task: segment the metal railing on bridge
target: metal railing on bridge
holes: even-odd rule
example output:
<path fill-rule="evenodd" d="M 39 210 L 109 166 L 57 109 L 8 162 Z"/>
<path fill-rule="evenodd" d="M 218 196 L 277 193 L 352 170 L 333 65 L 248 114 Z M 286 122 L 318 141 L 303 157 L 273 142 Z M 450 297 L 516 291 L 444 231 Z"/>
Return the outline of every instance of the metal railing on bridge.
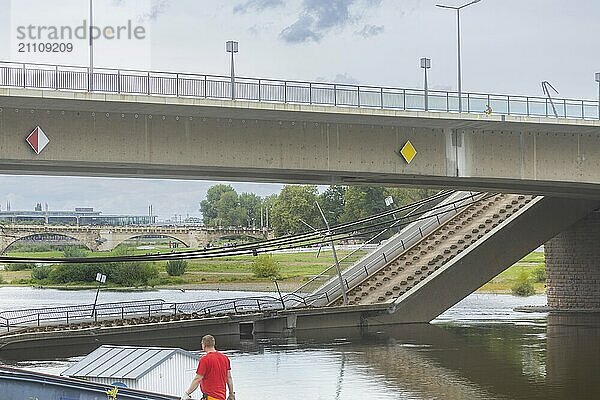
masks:
<path fill-rule="evenodd" d="M 102 68 L 94 68 L 91 74 L 88 67 L 6 62 L 0 62 L 0 86 L 9 87 L 124 94 L 135 94 L 198 98 L 231 99 L 232 93 L 230 76 Z M 254 78 L 236 77 L 235 86 L 235 99 L 264 102 L 307 104 L 420 111 L 425 111 L 425 90 L 376 86 Z M 600 119 L 600 106 L 599 101 L 561 98 L 549 99 L 545 97 L 464 92 L 462 96 L 462 109 L 468 113 L 484 114 L 489 105 L 494 114 L 506 115 L 584 119 Z M 456 91 L 428 90 L 428 111 L 459 112 L 459 97 Z"/>
<path fill-rule="evenodd" d="M 342 274 L 344 289 L 348 291 L 378 271 L 385 265 L 407 249 L 411 247 L 415 240 L 420 240 L 429 234 L 428 232 L 446 223 L 450 217 L 458 214 L 463 211 L 473 203 L 486 197 L 486 193 L 466 192 L 464 196 L 452 201 L 428 208 L 429 212 L 425 220 L 400 240 L 363 264 L 361 268 L 345 271 Z M 302 306 L 299 301 L 305 306 L 315 306 L 321 300 L 328 304 L 342 296 L 338 280 L 334 275 L 334 264 L 295 290 L 292 294 L 298 296 L 285 298 L 287 308 Z M 406 227 L 407 223 L 404 219 L 399 219 L 373 238 L 372 241 L 385 232 L 399 225 Z M 324 290 L 312 291 L 317 283 Z M 333 283 L 330 288 L 326 285 L 328 281 Z M 312 293 L 302 295 L 303 291 Z M 412 211 L 406 215 L 411 216 Z"/>
<path fill-rule="evenodd" d="M 213 317 L 232 314 L 238 314 L 279 310 L 286 308 L 283 298 L 295 298 L 297 307 L 308 306 L 301 296 L 294 294 L 289 294 L 279 298 L 267 296 L 208 300 L 185 302 L 166 302 L 161 299 L 157 299 L 115 303 L 90 304 L 58 307 L 4 311 L 0 312 L 0 329 L 9 333 L 17 329 L 23 329 L 62 325 L 92 323 L 101 323 L 107 321 L 150 318 L 155 317 L 168 317 L 180 315 L 193 315 L 199 317 Z"/>
<path fill-rule="evenodd" d="M 102 303 L 95 306 L 91 304 L 32 309 L 11 310 L 0 312 L 0 328 L 5 328 L 9 333 L 11 329 L 21 327 L 37 327 L 50 325 L 75 323 L 96 321 L 107 319 L 121 319 L 145 316 L 149 316 L 161 313 L 165 305 L 165 301 L 161 299 L 155 299 L 151 300 L 145 300 L 115 303 Z"/>

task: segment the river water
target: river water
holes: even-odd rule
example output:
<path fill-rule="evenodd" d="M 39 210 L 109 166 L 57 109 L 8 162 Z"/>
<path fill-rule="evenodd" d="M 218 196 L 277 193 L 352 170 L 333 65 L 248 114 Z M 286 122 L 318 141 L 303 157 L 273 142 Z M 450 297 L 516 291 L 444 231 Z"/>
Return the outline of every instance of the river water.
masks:
<path fill-rule="evenodd" d="M 230 346 L 224 352 L 231 358 L 238 399 L 261 399 L 268 400 L 291 399 L 416 399 L 600 399 L 600 318 L 594 315 L 549 315 L 545 313 L 520 313 L 512 311 L 514 307 L 546 304 L 545 295 L 522 298 L 507 295 L 475 294 L 471 295 L 429 324 L 398 325 L 373 328 L 368 334 L 346 330 L 311 333 L 311 337 L 248 339 Z M 30 288 L 0 288 L 0 310 L 43 305 L 88 303 L 95 293 L 91 291 L 38 290 Z M 160 298 L 168 301 L 188 301 L 212 298 L 239 297 L 248 293 L 234 292 L 161 290 L 141 293 L 105 292 L 100 294 L 102 302 Z M 3 359 L 7 364 L 39 371 L 58 374 L 82 357 L 72 357 L 48 361 L 33 360 L 16 362 Z"/>

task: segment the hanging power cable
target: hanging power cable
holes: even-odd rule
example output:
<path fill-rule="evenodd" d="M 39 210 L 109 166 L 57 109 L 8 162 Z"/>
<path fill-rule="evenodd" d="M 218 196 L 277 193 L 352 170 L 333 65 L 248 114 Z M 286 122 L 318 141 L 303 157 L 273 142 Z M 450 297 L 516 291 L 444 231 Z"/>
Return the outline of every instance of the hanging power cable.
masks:
<path fill-rule="evenodd" d="M 107 257 L 73 258 L 54 258 L 0 257 L 0 262 L 11 263 L 29 262 L 62 263 L 91 263 L 142 261 L 156 261 L 180 259 L 200 259 L 224 257 L 238 255 L 265 253 L 325 243 L 335 240 L 349 239 L 359 237 L 364 237 L 370 234 L 378 232 L 384 227 L 394 223 L 401 227 L 413 222 L 421 220 L 424 214 L 433 212 L 427 218 L 446 213 L 449 206 L 458 209 L 463 209 L 473 204 L 475 200 L 465 203 L 465 198 L 446 203 L 442 206 L 437 205 L 425 211 L 415 213 L 408 217 L 402 216 L 396 220 L 384 218 L 400 212 L 409 211 L 414 207 L 433 200 L 430 198 L 401 207 L 353 222 L 331 227 L 329 231 L 323 229 L 259 242 L 230 247 L 223 247 L 201 250 L 195 250 L 176 253 L 148 255 L 142 255 Z"/>

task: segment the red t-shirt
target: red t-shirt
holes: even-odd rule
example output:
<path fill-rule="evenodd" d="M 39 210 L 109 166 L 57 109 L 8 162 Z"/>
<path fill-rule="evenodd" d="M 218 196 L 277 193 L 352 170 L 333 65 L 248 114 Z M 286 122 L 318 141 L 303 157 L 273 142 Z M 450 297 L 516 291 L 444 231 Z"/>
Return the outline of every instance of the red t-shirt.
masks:
<path fill-rule="evenodd" d="M 196 373 L 203 376 L 200 385 L 201 391 L 203 393 L 221 400 L 226 400 L 226 385 L 228 372 L 230 369 L 230 361 L 227 356 L 217 351 L 207 353 L 201 358 Z"/>

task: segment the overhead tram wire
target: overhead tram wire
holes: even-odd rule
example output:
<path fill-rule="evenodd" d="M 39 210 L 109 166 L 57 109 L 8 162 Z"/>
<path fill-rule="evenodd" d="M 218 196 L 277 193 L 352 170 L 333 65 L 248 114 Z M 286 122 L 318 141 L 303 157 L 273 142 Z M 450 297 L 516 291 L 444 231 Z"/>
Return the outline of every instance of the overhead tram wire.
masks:
<path fill-rule="evenodd" d="M 315 233 L 311 235 L 303 234 L 285 237 L 285 240 L 272 240 L 243 245 L 235 247 L 224 247 L 201 251 L 195 251 L 153 255 L 83 258 L 74 258 L 70 259 L 62 258 L 30 258 L 0 257 L 0 262 L 39 262 L 72 263 L 146 261 L 160 261 L 178 259 L 199 259 L 216 258 L 237 255 L 244 255 L 273 252 L 279 250 L 286 250 L 304 246 L 321 244 L 330 241 L 330 236 L 334 236 L 334 240 L 340 240 L 364 236 L 369 233 L 376 232 L 382 227 L 394 221 L 386 221 L 356 229 L 348 230 L 347 227 L 369 220 L 373 220 L 373 216 L 357 221 L 339 226 L 336 228 L 345 227 L 346 231 L 339 232 L 329 235 L 324 231 L 319 234 Z M 439 208 L 450 206 L 457 202 L 465 201 L 461 199 L 412 215 L 421 215 Z M 455 207 L 459 209 L 466 208 L 476 201 L 474 201 Z M 417 218 L 394 226 L 404 226 L 411 222 L 423 219 Z M 431 214 L 428 218 L 447 212 L 443 211 L 436 214 Z M 364 230 L 368 228 L 376 228 L 369 231 Z M 494 195 L 485 196 L 484 199 Z"/>
<path fill-rule="evenodd" d="M 279 246 L 287 244 L 288 239 L 296 243 L 300 240 L 309 240 L 321 237 L 327 232 L 324 228 L 316 231 L 308 231 L 295 235 L 288 235 L 268 240 L 231 247 L 226 246 L 200 250 L 193 250 L 174 253 L 154 255 L 145 255 L 106 257 L 72 258 L 32 258 L 0 257 L 0 261 L 11 262 L 47 262 L 70 263 L 108 262 L 123 261 L 147 261 L 167 259 L 190 258 L 199 254 L 204 256 L 209 255 L 229 254 L 232 251 L 252 249 L 257 249 L 267 246 Z M 331 231 L 335 231 L 343 228 L 350 227 L 397 213 L 414 209 L 422 205 L 448 196 L 452 191 L 442 191 L 434 195 L 410 204 L 396 208 L 355 221 L 338 225 L 332 227 Z"/>
<path fill-rule="evenodd" d="M 250 250 L 254 253 L 266 253 L 279 250 L 283 250 L 300 247 L 304 244 L 320 244 L 330 241 L 329 237 L 333 236 L 335 240 L 340 240 L 364 236 L 369 233 L 377 232 L 382 227 L 392 224 L 395 226 L 403 226 L 415 221 L 423 219 L 419 218 L 412 219 L 400 224 L 401 220 L 406 218 L 402 217 L 398 220 L 389 220 L 357 228 L 348 228 L 349 225 L 355 225 L 363 222 L 368 219 L 372 221 L 373 217 L 368 218 L 348 224 L 339 226 L 336 228 L 346 227 L 346 230 L 328 234 L 322 230 L 308 243 L 306 243 L 307 239 L 296 239 L 296 236 L 287 237 L 285 242 L 270 245 L 267 241 L 260 242 L 235 248 L 219 248 L 221 255 L 215 253 L 207 254 L 203 252 L 188 256 L 189 253 L 184 252 L 151 256 L 155 259 L 184 259 L 213 258 L 235 254 L 251 254 Z M 441 206 L 432 208 L 421 212 L 412 214 L 411 216 L 422 215 L 431 211 L 453 205 L 458 202 L 464 201 L 464 198 Z M 458 209 L 466 208 L 476 202 L 476 200 L 456 207 Z M 430 215 L 428 218 L 444 214 L 447 211 L 443 211 Z M 496 194 L 490 194 L 477 201 L 484 200 Z M 367 231 L 364 229 L 372 229 Z"/>
<path fill-rule="evenodd" d="M 30 258 L 0 257 L 0 261 L 6 260 L 6 262 L 47 262 L 70 263 L 108 262 L 147 261 L 155 261 L 179 259 L 198 259 L 215 258 L 236 255 L 267 253 L 279 250 L 283 250 L 295 248 L 303 246 L 320 244 L 329 241 L 330 236 L 334 236 L 334 240 L 346 239 L 364 236 L 379 229 L 393 221 L 385 221 L 375 224 L 361 227 L 360 230 L 352 229 L 327 235 L 324 233 L 310 237 L 306 235 L 300 235 L 287 237 L 285 241 L 272 240 L 235 247 L 225 247 L 212 249 L 208 251 L 183 252 L 157 255 L 109 257 L 83 258 L 76 259 Z M 420 217 L 402 224 L 401 226 L 405 226 L 408 222 L 419 221 Z M 460 206 L 460 208 L 468 207 L 472 203 L 468 203 Z M 444 205 L 444 207 L 451 205 L 456 202 L 452 202 Z M 446 211 L 440 213 L 431 215 L 430 218 L 443 213 Z M 353 223 L 341 226 L 355 225 L 358 220 Z M 376 228 L 375 230 L 365 231 L 368 228 Z M 433 211 L 436 207 L 424 212 Z"/>
<path fill-rule="evenodd" d="M 201 258 L 196 256 L 200 255 L 204 258 L 224 256 L 233 252 L 239 253 L 239 250 L 258 250 L 264 247 L 279 246 L 273 250 L 279 249 L 290 240 L 297 244 L 299 240 L 304 240 L 309 241 L 321 237 L 326 234 L 326 230 L 322 229 L 321 230 L 304 232 L 300 234 L 284 236 L 278 238 L 233 247 L 222 247 L 200 250 L 185 251 L 176 253 L 153 255 L 120 256 L 116 257 L 66 258 L 28 258 L 0 257 L 0 260 L 4 260 L 7 262 L 46 262 L 69 263 L 109 262 L 120 261 L 147 261 L 169 259 Z M 434 195 L 410 204 L 364 218 L 360 220 L 334 226 L 331 231 L 362 224 L 371 220 L 375 220 L 392 214 L 415 209 L 422 205 L 448 196 L 452 191 L 442 191 Z"/>
<path fill-rule="evenodd" d="M 452 191 L 443 191 L 427 198 L 401 207 L 396 208 L 355 221 L 343 224 L 336 225 L 331 227 L 332 232 L 337 230 L 351 227 L 398 213 L 405 211 L 410 211 L 424 204 L 447 197 Z M 237 249 L 250 247 L 258 245 L 275 245 L 284 243 L 288 240 L 294 240 L 304 237 L 308 238 L 315 237 L 321 237 L 327 234 L 327 230 L 323 228 L 320 229 L 307 231 L 296 235 L 292 235 L 282 236 L 276 239 L 267 240 L 238 246 L 236 246 Z M 175 253 L 178 255 L 182 255 L 198 253 L 206 254 L 207 252 L 218 251 L 224 249 L 230 249 L 230 247 L 222 247 L 203 250 L 194 250 Z M 156 258 L 160 258 L 166 254 L 150 256 Z"/>
<path fill-rule="evenodd" d="M 352 228 L 363 223 L 380 219 L 393 213 L 397 213 L 404 210 L 414 208 L 416 204 L 425 202 L 421 201 L 356 221 L 331 228 L 331 235 L 322 230 L 294 235 L 232 247 L 222 247 L 204 250 L 200 250 L 154 255 L 144 255 L 109 257 L 77 258 L 48 258 L 0 257 L 0 262 L 14 263 L 19 262 L 83 263 L 91 263 L 141 261 L 159 261 L 179 259 L 200 259 L 215 258 L 238 255 L 246 255 L 273 252 L 279 250 L 286 250 L 304 246 L 322 244 L 330 241 L 332 236 L 334 240 L 341 240 L 364 236 L 374 232 L 378 232 L 384 226 L 391 223 L 395 226 L 403 226 L 424 218 L 418 218 L 410 219 L 403 223 L 399 223 L 404 217 L 393 221 L 389 220 L 356 228 Z M 417 216 L 464 201 L 464 198 L 443 205 L 434 207 L 418 213 L 412 214 L 410 218 Z M 464 209 L 476 202 L 474 199 L 473 201 L 454 207 L 458 209 Z M 443 211 L 426 217 L 428 218 L 443 214 L 448 211 Z M 496 194 L 490 194 L 477 201 L 484 200 Z"/>

